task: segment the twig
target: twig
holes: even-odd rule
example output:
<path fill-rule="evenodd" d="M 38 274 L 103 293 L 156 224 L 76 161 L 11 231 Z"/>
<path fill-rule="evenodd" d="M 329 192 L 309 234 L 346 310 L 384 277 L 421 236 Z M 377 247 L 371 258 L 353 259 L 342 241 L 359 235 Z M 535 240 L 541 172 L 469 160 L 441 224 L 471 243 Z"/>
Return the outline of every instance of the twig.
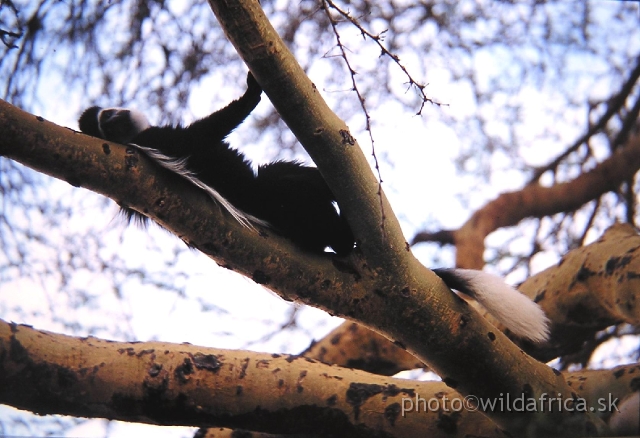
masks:
<path fill-rule="evenodd" d="M 323 4 L 336 34 L 337 35 L 335 28 L 336 24 L 335 20 L 330 15 L 326 5 L 327 5 L 336 11 L 359 30 L 364 37 L 368 37 L 377 44 L 380 49 L 382 54 L 389 56 L 398 66 L 406 76 L 409 82 L 409 87 L 413 86 L 418 89 L 422 97 L 421 105 L 417 115 L 421 115 L 424 106 L 426 102 L 439 106 L 447 105 L 432 100 L 431 98 L 427 97 L 424 91 L 426 86 L 415 81 L 407 69 L 401 64 L 399 56 L 389 51 L 382 43 L 386 30 L 378 34 L 374 34 L 365 29 L 358 21 L 358 20 L 350 15 L 348 11 L 343 10 L 330 0 L 324 0 Z"/>
<path fill-rule="evenodd" d="M 528 184 L 536 182 L 543 174 L 549 170 L 555 170 L 566 157 L 575 151 L 592 136 L 603 129 L 607 123 L 622 106 L 633 89 L 636 82 L 640 76 L 640 55 L 637 59 L 636 66 L 618 94 L 613 97 L 609 102 L 607 110 L 598 121 L 582 136 L 554 160 L 545 166 L 535 170 L 533 175 Z"/>
<path fill-rule="evenodd" d="M 366 122 L 365 128 L 369 135 L 372 148 L 372 153 L 378 178 L 378 191 L 377 193 L 379 200 L 381 212 L 381 221 L 380 226 L 383 237 L 385 233 L 384 223 L 386 218 L 382 197 L 382 178 L 378 160 L 375 149 L 375 143 L 371 127 L 371 118 L 365 104 L 365 100 L 358 87 L 355 78 L 356 72 L 352 67 L 347 56 L 345 48 L 341 41 L 340 35 L 337 29 L 337 23 L 331 15 L 328 6 L 330 6 L 337 10 L 336 6 L 328 0 L 323 0 L 323 7 L 330 22 L 337 41 L 337 45 L 341 52 L 341 56 L 344 60 L 349 70 L 352 82 L 353 89 L 358 97 L 359 101 L 364 113 Z"/>

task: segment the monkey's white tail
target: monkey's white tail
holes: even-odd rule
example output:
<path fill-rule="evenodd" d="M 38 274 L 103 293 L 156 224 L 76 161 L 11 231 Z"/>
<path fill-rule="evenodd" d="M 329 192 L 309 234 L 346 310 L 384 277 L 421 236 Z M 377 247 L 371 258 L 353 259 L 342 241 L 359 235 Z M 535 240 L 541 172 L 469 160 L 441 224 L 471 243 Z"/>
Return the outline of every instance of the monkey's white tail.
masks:
<path fill-rule="evenodd" d="M 465 269 L 435 269 L 434 272 L 451 288 L 470 296 L 475 299 L 502 323 L 517 336 L 528 339 L 534 342 L 542 342 L 547 340 L 549 336 L 549 321 L 544 312 L 538 305 L 529 298 L 507 284 L 498 276 L 480 271 Z"/>

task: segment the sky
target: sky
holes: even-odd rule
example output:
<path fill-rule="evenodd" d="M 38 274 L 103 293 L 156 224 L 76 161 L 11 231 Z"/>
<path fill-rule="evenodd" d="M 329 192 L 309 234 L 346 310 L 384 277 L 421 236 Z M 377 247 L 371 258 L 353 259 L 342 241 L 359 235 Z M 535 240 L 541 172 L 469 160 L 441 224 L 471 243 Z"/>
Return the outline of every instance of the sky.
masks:
<path fill-rule="evenodd" d="M 319 310 L 286 303 L 264 288 L 237 274 L 216 266 L 211 260 L 185 247 L 178 239 L 153 225 L 147 231 L 125 226 L 117 217 L 117 206 L 113 203 L 105 210 L 100 197 L 60 182 L 51 182 L 51 192 L 73 199 L 82 209 L 63 227 L 73 232 L 88 223 L 106 247 L 94 251 L 105 260 L 114 260 L 113 253 L 123 256 L 127 269 L 149 270 L 152 278 L 105 278 L 82 266 L 68 279 L 49 277 L 44 282 L 35 277 L 26 276 L 2 285 L 0 292 L 0 317 L 41 329 L 84 336 L 89 334 L 117 340 L 188 342 L 197 345 L 295 354 L 307 347 L 312 339 L 319 339 L 342 322 Z M 464 223 L 471 212 L 503 191 L 516 189 L 524 183 L 524 176 L 519 170 L 510 168 L 510 158 L 496 153 L 491 160 L 491 179 L 480 188 L 476 181 L 460 177 L 454 161 L 461 149 L 461 140 L 454 128 L 441 121 L 438 113 L 459 115 L 472 110 L 475 105 L 470 88 L 452 79 L 451 72 L 455 66 L 444 63 L 431 67 L 424 77 L 429 96 L 448 105 L 444 107 L 427 106 L 422 116 L 417 116 L 393 100 L 370 108 L 376 149 L 380 155 L 384 190 L 401 222 L 407 240 L 426 226 L 440 225 L 446 228 L 456 228 Z M 51 75 L 41 83 L 42 94 L 34 112 L 55 123 L 75 129 L 77 116 L 82 112 L 83 99 L 80 93 L 65 94 L 64 78 Z M 519 127 L 518 135 L 535 139 L 537 126 L 553 124 L 555 115 L 548 110 L 556 98 L 550 90 L 527 86 L 516 95 L 505 97 L 505 104 L 511 99 L 526 101 L 526 118 L 532 123 Z M 564 116 L 570 122 L 555 141 L 535 142 L 519 150 L 528 164 L 539 165 L 558 154 L 582 132 L 584 116 L 578 111 Z M 64 432 L 69 436 L 134 435 L 142 427 L 95 420 Z M 230 143 L 241 150 L 256 163 L 273 160 L 273 150 L 262 143 L 244 144 L 251 135 L 246 126 L 230 137 Z M 452 266 L 454 262 L 453 250 L 418 244 L 412 251 L 429 267 Z M 500 59 L 501 53 L 481 53 L 475 60 L 480 77 L 488 80 L 497 73 L 491 70 Z M 594 98 L 609 95 L 611 84 L 576 84 L 576 90 L 590 93 Z M 372 154 L 368 136 L 361 128 L 362 118 L 350 122 L 366 156 Z M 534 271 L 540 271 L 558 261 L 557 253 L 544 251 L 534 259 Z M 190 113 L 201 117 L 214 109 L 208 98 L 191 100 Z M 299 313 L 297 330 L 278 333 L 278 329 L 294 311 Z M 87 292 L 91 298 L 81 306 L 76 305 L 82 294 L 58 294 L 62 284 L 72 290 Z M 212 95 L 217 78 L 211 76 L 194 95 Z M 488 243 L 496 247 L 511 237 L 511 230 L 489 236 Z M 238 78 L 238 90 L 225 90 L 219 102 L 228 101 L 241 93 L 245 80 Z M 623 356 L 637 346 L 636 340 L 611 347 Z M 342 91 L 324 87 L 320 90 L 331 105 Z M 602 66 L 574 57 L 575 69 L 588 67 L 597 70 Z M 311 70 L 310 78 L 320 84 L 325 73 L 321 65 Z M 161 429 L 169 436 L 192 436 L 192 430 Z M 402 59 L 411 71 L 421 71 L 418 61 L 409 57 Z M 268 112 L 270 103 L 265 98 L 255 112 L 257 117 Z M 478 193 L 468 205 L 459 195 L 469 189 Z M 530 240 L 516 240 L 511 244 L 526 253 Z M 0 419 L 17 415 L 11 408 L 0 407 Z M 611 351 L 599 353 L 603 364 L 611 365 L 607 358 L 615 356 Z M 506 279 L 513 283 L 523 280 L 517 272 Z M 29 428 L 16 428 L 12 434 L 33 433 Z M 157 287 L 168 281 L 174 281 L 171 288 Z M 38 249 L 51 252 L 55 259 L 56 247 Z M 295 158 L 309 160 L 301 151 Z M 495 130 L 499 136 L 503 127 L 496 124 Z M 38 227 L 37 217 L 32 217 L 34 227 Z M 29 244 L 35 251 L 38 242 Z M 277 333 L 264 340 L 268 333 Z"/>

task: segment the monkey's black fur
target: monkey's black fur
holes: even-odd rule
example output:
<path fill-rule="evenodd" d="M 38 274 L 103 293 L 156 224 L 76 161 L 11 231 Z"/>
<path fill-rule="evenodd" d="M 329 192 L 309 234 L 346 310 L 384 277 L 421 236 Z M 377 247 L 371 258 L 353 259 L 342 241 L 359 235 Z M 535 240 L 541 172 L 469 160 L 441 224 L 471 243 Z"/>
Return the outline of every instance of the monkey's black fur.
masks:
<path fill-rule="evenodd" d="M 242 153 L 230 147 L 225 139 L 247 117 L 260 101 L 262 90 L 250 73 L 247 79 L 248 89 L 242 97 L 208 116 L 186 127 L 177 126 L 149 127 L 139 131 L 136 117 L 142 117 L 129 110 L 90 108 L 83 113 L 79 121 L 81 132 L 108 140 L 134 144 L 142 149 L 153 149 L 169 159 L 184 159 L 184 170 L 198 181 L 212 189 L 243 213 L 263 221 L 276 232 L 289 239 L 302 249 L 321 254 L 329 246 L 339 255 L 347 255 L 354 247 L 354 237 L 344 217 L 335 209 L 336 199 L 317 168 L 309 167 L 294 161 L 277 161 L 258 167 L 256 174 Z M 147 220 L 140 213 L 123 207 L 124 214 L 130 219 Z"/>

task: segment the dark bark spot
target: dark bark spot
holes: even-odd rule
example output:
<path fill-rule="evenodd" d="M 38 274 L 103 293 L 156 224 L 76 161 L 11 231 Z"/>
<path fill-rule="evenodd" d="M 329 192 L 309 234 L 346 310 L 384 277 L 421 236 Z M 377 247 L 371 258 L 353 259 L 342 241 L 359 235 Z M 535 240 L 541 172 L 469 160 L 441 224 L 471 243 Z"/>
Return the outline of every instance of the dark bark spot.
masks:
<path fill-rule="evenodd" d="M 65 367 L 59 367 L 57 371 L 57 382 L 61 389 L 67 389 L 73 386 L 77 382 L 77 378 L 76 374 L 72 371 Z"/>
<path fill-rule="evenodd" d="M 217 356 L 212 354 L 206 355 L 200 353 L 196 353 L 193 357 L 193 363 L 197 369 L 204 369 L 215 372 L 218 372 L 221 366 L 222 366 L 222 362 L 219 361 Z"/>
<path fill-rule="evenodd" d="M 290 356 L 286 358 L 286 360 L 288 363 L 292 363 L 294 361 L 300 358 L 302 356 L 298 355 L 288 355 Z"/>
<path fill-rule="evenodd" d="M 626 276 L 628 280 L 632 280 L 640 278 L 640 273 L 632 272 L 630 271 L 626 273 Z"/>
<path fill-rule="evenodd" d="M 355 140 L 348 130 L 341 129 L 339 132 L 340 132 L 342 139 L 342 141 L 343 145 L 347 144 L 351 146 L 355 145 Z"/>
<path fill-rule="evenodd" d="M 243 379 L 246 375 L 246 371 L 248 367 L 250 359 L 249 358 L 245 358 L 242 362 L 241 371 L 239 375 L 239 379 Z"/>
<path fill-rule="evenodd" d="M 194 372 L 193 364 L 189 358 L 185 358 L 182 364 L 175 369 L 174 374 L 179 383 L 183 384 L 190 380 L 188 376 Z"/>
<path fill-rule="evenodd" d="M 303 389 L 302 383 L 307 375 L 307 371 L 305 370 L 304 370 L 300 372 L 299 377 L 297 381 L 297 392 L 299 393 L 303 392 L 304 388 Z"/>
<path fill-rule="evenodd" d="M 410 388 L 398 388 L 395 384 L 391 384 L 386 386 L 383 392 L 383 400 L 390 396 L 396 396 L 401 393 L 405 394 L 411 397 L 415 396 L 415 390 Z"/>
<path fill-rule="evenodd" d="M 146 350 L 141 350 L 137 355 L 137 357 L 141 357 L 149 354 L 153 355 L 155 351 L 154 349 L 144 349 Z"/>
<path fill-rule="evenodd" d="M 163 367 L 162 364 L 152 364 L 148 371 L 148 373 L 150 377 L 154 377 L 158 376 Z"/>
<path fill-rule="evenodd" d="M 253 281 L 259 284 L 260 284 L 264 285 L 269 283 L 270 279 L 270 278 L 267 274 L 260 270 L 255 270 L 252 276 Z"/>
<path fill-rule="evenodd" d="M 635 392 L 640 391 L 640 378 L 635 378 L 631 380 L 629 386 L 631 390 Z"/>
<path fill-rule="evenodd" d="M 384 417 L 393 427 L 395 424 L 395 422 L 401 412 L 401 407 L 399 403 L 393 403 L 391 404 L 385 408 L 384 413 Z"/>
<path fill-rule="evenodd" d="M 625 369 L 623 368 L 614 372 L 613 376 L 617 379 L 621 377 L 625 374 Z"/>
<path fill-rule="evenodd" d="M 25 349 L 23 345 L 18 341 L 13 334 L 10 339 L 10 343 L 9 358 L 13 361 L 17 363 L 21 363 L 26 362 L 29 358 L 29 354 L 27 349 Z"/>
<path fill-rule="evenodd" d="M 264 369 L 269 367 L 270 363 L 270 361 L 266 360 L 258 360 L 256 363 L 256 368 L 259 368 Z"/>
<path fill-rule="evenodd" d="M 575 284 L 579 282 L 583 282 L 587 281 L 590 277 L 596 275 L 596 273 L 595 272 L 590 270 L 583 265 L 578 272 L 574 278 L 573 282 L 572 283 L 569 287 L 570 290 Z"/>
<path fill-rule="evenodd" d="M 605 266 L 605 271 L 606 275 L 611 275 L 619 268 L 623 268 L 631 262 L 632 258 L 629 256 L 622 257 L 613 257 L 608 260 Z"/>
<path fill-rule="evenodd" d="M 437 427 L 443 431 L 448 434 L 455 434 L 457 430 L 457 420 L 460 414 L 456 412 L 451 415 L 449 415 L 442 413 L 440 414 L 436 423 Z"/>
<path fill-rule="evenodd" d="M 353 407 L 355 419 L 358 420 L 361 406 L 370 398 L 380 393 L 384 390 L 383 386 L 375 384 L 351 383 L 349 388 L 346 392 L 346 402 Z"/>
<path fill-rule="evenodd" d="M 127 170 L 131 170 L 137 167 L 139 159 L 137 154 L 135 148 L 130 147 L 126 149 L 125 162 L 125 169 Z"/>

